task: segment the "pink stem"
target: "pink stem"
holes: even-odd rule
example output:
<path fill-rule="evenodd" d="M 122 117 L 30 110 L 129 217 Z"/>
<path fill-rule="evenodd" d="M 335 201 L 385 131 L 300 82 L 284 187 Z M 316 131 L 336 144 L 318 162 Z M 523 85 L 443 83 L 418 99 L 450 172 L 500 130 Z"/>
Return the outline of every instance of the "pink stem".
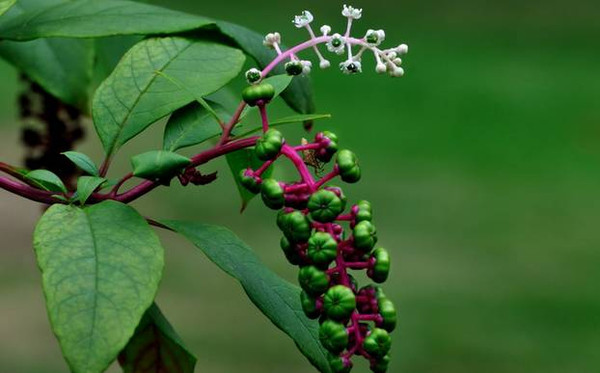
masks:
<path fill-rule="evenodd" d="M 318 143 L 311 143 L 313 144 L 308 144 L 304 145 L 296 146 L 293 148 L 297 151 L 312 150 L 314 150 L 322 148 L 322 144 Z"/>
<path fill-rule="evenodd" d="M 267 117 L 266 106 L 265 104 L 258 104 L 262 122 L 262 126 L 263 132 L 267 132 L 269 128 L 268 115 Z"/>
<path fill-rule="evenodd" d="M 337 167 L 338 166 L 336 166 L 333 171 L 332 171 L 319 180 L 316 184 L 316 188 L 319 188 L 339 175 L 339 171 Z"/>
<path fill-rule="evenodd" d="M 294 148 L 289 145 L 284 143 L 281 149 L 281 153 L 289 159 L 290 159 L 299 173 L 304 183 L 306 183 L 310 192 L 314 192 L 316 189 L 314 180 L 303 160 L 297 153 Z"/>

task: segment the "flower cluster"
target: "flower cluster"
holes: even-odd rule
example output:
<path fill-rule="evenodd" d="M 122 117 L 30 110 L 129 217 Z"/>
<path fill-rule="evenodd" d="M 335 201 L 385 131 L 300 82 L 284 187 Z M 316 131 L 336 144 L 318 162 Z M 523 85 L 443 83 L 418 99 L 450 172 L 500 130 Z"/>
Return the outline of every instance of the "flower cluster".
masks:
<path fill-rule="evenodd" d="M 372 220 L 372 205 L 363 199 L 350 207 L 341 187 L 329 184 L 336 177 L 347 183 L 357 183 L 362 176 L 356 155 L 348 149 L 338 150 L 338 137 L 329 131 L 317 132 L 313 141 L 294 146 L 287 143 L 279 130 L 269 127 L 265 105 L 272 96 L 267 83 L 247 87 L 244 96 L 249 105 L 259 105 L 263 121 L 263 134 L 256 142 L 254 150 L 257 158 L 265 162 L 259 168 L 242 170 L 240 177 L 242 184 L 253 193 L 260 193 L 265 206 L 278 211 L 277 224 L 282 231 L 281 248 L 289 262 L 300 267 L 298 279 L 302 289 L 300 296 L 302 307 L 307 316 L 320 322 L 319 337 L 322 344 L 330 353 L 330 366 L 334 373 L 348 373 L 352 368 L 351 356 L 360 355 L 369 360 L 372 372 L 386 373 L 390 358 L 391 338 L 389 334 L 396 327 L 396 311 L 393 304 L 376 285 L 360 287 L 349 271 L 362 270 L 376 283 L 382 283 L 389 277 L 390 259 L 387 249 L 376 247 L 377 239 L 376 230 Z M 288 158 L 299 173 L 299 180 L 287 182 L 264 176 L 267 169 L 279 158 Z M 331 171 L 321 177 L 316 177 L 330 161 L 333 165 Z M 260 90 L 269 93 L 253 95 L 249 93 Z M 308 168 L 313 166 L 315 173 Z"/>
<path fill-rule="evenodd" d="M 343 5 L 342 15 L 347 19 L 346 31 L 342 33 L 332 33 L 330 25 L 324 25 L 320 27 L 321 36 L 317 36 L 311 26 L 314 20 L 313 14 L 306 10 L 294 17 L 293 22 L 296 27 L 306 29 L 310 36 L 309 40 L 285 51 L 281 50 L 281 36 L 277 31 L 266 35 L 263 42 L 265 46 L 274 49 L 278 55 L 274 62 L 261 71 L 258 79 L 253 80 L 247 79 L 252 84 L 256 84 L 272 70 L 278 63 L 284 63 L 286 72 L 290 75 L 305 75 L 311 72 L 312 65 L 311 61 L 299 59 L 298 53 L 305 49 L 312 48 L 319 60 L 319 67 L 324 68 L 331 67 L 331 62 L 323 56 L 318 46 L 323 43 L 328 51 L 338 55 L 346 55 L 345 60 L 339 63 L 339 69 L 345 74 L 354 74 L 362 72 L 363 65 L 362 58 L 365 52 L 370 51 L 373 55 L 376 63 L 375 70 L 379 73 L 387 73 L 394 77 L 399 77 L 404 75 L 401 56 L 408 52 L 408 46 L 403 44 L 387 49 L 378 48 L 386 39 L 385 31 L 380 29 L 369 29 L 362 38 L 351 37 L 353 22 L 362 18 L 362 9 L 358 9 L 351 6 Z"/>

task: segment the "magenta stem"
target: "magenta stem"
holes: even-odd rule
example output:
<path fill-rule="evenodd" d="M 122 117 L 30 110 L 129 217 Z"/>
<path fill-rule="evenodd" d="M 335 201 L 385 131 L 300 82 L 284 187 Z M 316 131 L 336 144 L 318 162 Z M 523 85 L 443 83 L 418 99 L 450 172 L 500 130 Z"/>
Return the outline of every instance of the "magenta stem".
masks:
<path fill-rule="evenodd" d="M 256 170 L 254 171 L 254 175 L 259 177 L 272 165 L 275 160 L 274 159 L 272 160 L 267 161 Z"/>
<path fill-rule="evenodd" d="M 316 187 L 317 189 L 319 188 L 339 175 L 339 171 L 337 165 L 336 165 L 334 169 L 334 170 L 327 174 L 323 177 L 316 183 Z"/>
<path fill-rule="evenodd" d="M 314 180 L 303 160 L 297 153 L 294 148 L 287 144 L 283 144 L 281 149 L 281 153 L 289 159 L 290 159 L 299 173 L 304 183 L 306 183 L 310 192 L 314 192 L 316 189 Z"/>
<path fill-rule="evenodd" d="M 293 148 L 297 151 L 312 150 L 314 150 L 322 148 L 322 144 L 318 143 L 311 143 L 313 144 L 308 144 L 304 145 L 296 146 Z"/>
<path fill-rule="evenodd" d="M 267 132 L 269 128 L 268 115 L 267 117 L 266 105 L 262 104 L 258 104 L 262 122 L 262 126 L 263 132 Z"/>

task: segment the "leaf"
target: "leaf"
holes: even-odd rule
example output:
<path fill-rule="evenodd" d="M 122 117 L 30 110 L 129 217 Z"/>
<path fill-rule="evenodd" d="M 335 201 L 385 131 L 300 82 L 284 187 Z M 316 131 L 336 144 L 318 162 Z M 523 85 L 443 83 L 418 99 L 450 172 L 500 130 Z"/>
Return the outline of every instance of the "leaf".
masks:
<path fill-rule="evenodd" d="M 226 228 L 189 222 L 163 220 L 159 222 L 181 234 L 204 252 L 207 257 L 228 274 L 239 281 L 254 304 L 280 329 L 292 338 L 300 350 L 309 361 L 322 372 L 327 373 L 331 372 L 327 359 L 327 353 L 321 345 L 318 338 L 318 322 L 309 320 L 303 313 L 300 301 L 300 288 L 291 284 L 278 276 L 264 265 L 252 250 L 234 234 Z"/>
<path fill-rule="evenodd" d="M 174 112 L 169 119 L 165 128 L 163 143 L 163 149 L 173 151 L 201 143 L 222 133 L 222 129 L 211 114 L 202 106 L 198 103 L 194 102 Z M 216 102 L 208 101 L 207 102 L 223 120 L 227 121 L 231 118 L 231 114 L 222 106 Z"/>
<path fill-rule="evenodd" d="M 88 98 L 87 88 L 91 79 L 91 75 L 93 60 L 93 51 L 91 41 L 87 40 L 59 39 L 45 39 L 28 42 L 20 42 L 4 41 L 0 42 L 0 56 L 41 86 L 47 91 L 64 102 L 85 110 Z M 6 24 L 23 13 L 41 7 L 60 3 L 62 0 L 19 0 L 0 20 L 0 25 Z"/>
<path fill-rule="evenodd" d="M 286 117 L 275 120 L 271 120 L 269 123 L 270 128 L 277 127 L 287 124 L 309 121 L 313 121 L 319 119 L 327 119 L 331 118 L 331 114 L 300 114 Z M 237 134 L 238 137 L 243 137 L 258 131 L 262 130 L 262 125 L 260 126 L 256 126 L 240 134 Z"/>
<path fill-rule="evenodd" d="M 94 176 L 99 176 L 99 171 L 95 163 L 85 154 L 79 152 L 73 151 L 67 151 L 67 152 L 60 153 L 64 155 L 70 160 L 81 169 L 88 174 Z"/>
<path fill-rule="evenodd" d="M 23 41 L 41 38 L 55 37 L 88 38 L 122 35 L 144 35 L 177 33 L 195 29 L 209 25 L 214 23 L 210 19 L 143 3 L 121 0 L 80 0 L 60 3 L 38 8 L 0 24 L 0 38 Z"/>
<path fill-rule="evenodd" d="M 105 201 L 99 204 L 83 208 L 58 204 L 51 206 L 41 218 L 34 232 L 34 246 L 38 265 L 42 273 L 42 283 L 50 321 L 71 371 L 78 373 L 98 373 L 104 371 L 128 342 L 145 311 L 152 303 L 162 274 L 164 253 L 157 236 L 144 219 L 133 208 L 115 201 Z"/>
<path fill-rule="evenodd" d="M 146 312 L 132 337 L 125 348 L 119 355 L 118 361 L 125 373 L 142 373 L 146 372 L 175 373 L 193 373 L 196 362 L 196 358 L 186 348 L 178 335 L 155 303 L 146 311 Z"/>
<path fill-rule="evenodd" d="M 155 180 L 160 178 L 173 176 L 184 168 L 193 162 L 188 158 L 173 152 L 161 150 L 150 151 L 135 156 L 131 158 L 131 162 L 133 169 L 133 173 L 135 176 L 151 180 Z"/>
<path fill-rule="evenodd" d="M 28 179 L 32 181 L 40 188 L 44 190 L 55 192 L 59 192 L 66 193 L 67 189 L 61 179 L 54 173 L 47 170 L 41 169 L 39 170 L 34 170 L 29 172 L 24 176 Z"/>
<path fill-rule="evenodd" d="M 110 155 L 126 142 L 141 132 L 152 123 L 194 100 L 194 96 L 204 96 L 217 90 L 226 84 L 239 73 L 244 62 L 244 56 L 240 51 L 229 47 L 208 42 L 180 37 L 167 37 L 146 39 L 136 45 L 126 53 L 111 75 L 101 84 L 94 97 L 92 110 L 95 126 L 107 154 Z M 193 89 L 193 94 L 179 88 L 166 79 L 158 78 L 161 72 L 181 81 L 186 81 L 187 85 Z"/>
<path fill-rule="evenodd" d="M 3 0 L 1 1 L 0 2 L 0 15 L 2 15 L 10 9 L 16 2 L 16 0 Z"/>
<path fill-rule="evenodd" d="M 256 169 L 261 166 L 264 162 L 258 159 L 254 150 L 254 148 L 244 148 L 226 155 L 227 162 L 231 171 L 241 198 L 242 202 L 241 212 L 243 212 L 249 203 L 256 195 L 245 188 L 241 183 L 240 171 L 249 167 L 253 169 Z M 262 177 L 265 178 L 269 177 L 273 171 L 273 165 L 264 172 Z"/>
<path fill-rule="evenodd" d="M 277 55 L 273 50 L 266 48 L 263 44 L 263 40 L 264 36 L 260 34 L 241 26 L 227 22 L 221 21 L 215 21 L 221 32 L 232 39 L 237 45 L 249 55 L 253 57 L 261 68 L 266 67 Z M 313 95 L 309 78 L 304 76 L 294 78 L 288 89 L 281 96 L 291 108 L 300 113 L 313 113 L 315 109 L 313 99 Z M 286 74 L 283 65 L 279 64 L 272 72 L 273 75 L 280 74 Z"/>
<path fill-rule="evenodd" d="M 93 192 L 103 184 L 106 180 L 105 178 L 93 176 L 80 176 L 77 181 L 77 199 L 81 205 L 84 205 Z"/>

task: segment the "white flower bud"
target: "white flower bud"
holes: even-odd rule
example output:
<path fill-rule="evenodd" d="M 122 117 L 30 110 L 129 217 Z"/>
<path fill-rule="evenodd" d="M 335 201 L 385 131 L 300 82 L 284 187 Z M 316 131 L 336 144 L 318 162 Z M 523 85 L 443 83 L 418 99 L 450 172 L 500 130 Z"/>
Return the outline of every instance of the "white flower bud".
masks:
<path fill-rule="evenodd" d="M 322 26 L 321 26 L 320 30 L 323 35 L 326 36 L 330 33 L 332 29 L 331 28 L 329 25 L 324 25 Z"/>
<path fill-rule="evenodd" d="M 307 75 L 311 72 L 312 68 L 312 62 L 307 60 L 304 60 L 300 61 L 302 65 L 302 73 L 303 75 Z"/>
<path fill-rule="evenodd" d="M 398 53 L 400 55 L 408 53 L 408 45 L 404 44 L 400 44 L 396 49 Z"/>
<path fill-rule="evenodd" d="M 387 68 L 385 64 L 383 63 L 378 63 L 376 66 L 376 72 L 382 74 L 380 73 L 385 73 L 387 70 Z"/>
<path fill-rule="evenodd" d="M 394 77 L 402 77 L 404 74 L 404 70 L 400 67 L 395 67 L 394 69 L 390 71 L 390 75 Z"/>
<path fill-rule="evenodd" d="M 324 59 L 320 61 L 320 67 L 321 69 L 325 69 L 330 67 L 330 61 Z"/>
<path fill-rule="evenodd" d="M 402 63 L 402 59 L 400 58 L 395 58 L 394 60 L 393 58 L 393 62 L 396 66 L 400 66 Z"/>
<path fill-rule="evenodd" d="M 273 32 L 275 33 L 270 33 L 266 35 L 263 41 L 263 44 L 269 48 L 273 48 L 275 43 L 276 44 L 280 44 L 281 42 L 281 35 L 277 32 Z"/>
<path fill-rule="evenodd" d="M 310 24 L 313 20 L 314 18 L 312 14 L 308 11 L 307 10 L 303 11 L 301 15 L 297 15 L 292 22 L 294 23 L 297 28 L 301 28 L 305 27 Z"/>

